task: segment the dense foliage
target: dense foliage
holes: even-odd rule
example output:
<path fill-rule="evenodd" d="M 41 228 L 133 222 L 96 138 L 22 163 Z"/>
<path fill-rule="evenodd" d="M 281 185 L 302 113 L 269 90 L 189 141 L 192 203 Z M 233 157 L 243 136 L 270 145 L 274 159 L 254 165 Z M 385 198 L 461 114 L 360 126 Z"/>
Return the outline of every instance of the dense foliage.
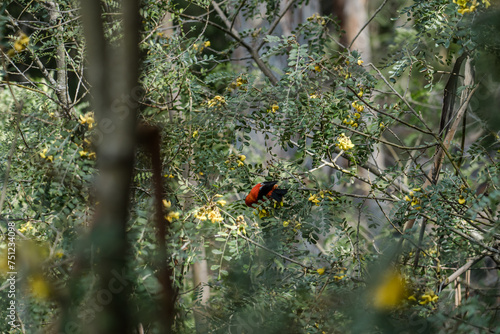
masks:
<path fill-rule="evenodd" d="M 335 17 L 316 14 L 292 27 L 288 36 L 277 32 L 285 11 L 307 4 L 303 1 L 230 1 L 221 3 L 202 1 L 183 2 L 142 1 L 142 15 L 140 80 L 142 88 L 129 94 L 140 99 L 138 122 L 161 128 L 162 175 L 166 186 L 163 201 L 168 226 L 167 249 L 177 291 L 175 333 L 193 333 L 196 313 L 204 319 L 202 331 L 218 333 L 455 332 L 498 332 L 498 241 L 499 165 L 498 78 L 499 45 L 494 37 L 498 32 L 498 9 L 488 1 L 414 0 L 396 12 L 378 11 L 383 20 L 394 19 L 390 37 L 371 62 L 338 42 L 341 31 Z M 95 120 L 86 76 L 86 47 L 76 1 L 40 2 L 21 0 L 4 2 L 1 11 L 2 59 L 0 91 L 1 181 L 1 267 L 0 318 L 0 330 L 5 333 L 84 332 L 106 301 L 96 286 L 94 255 L 99 252 L 86 237 L 99 207 L 92 190 L 100 139 L 106 127 Z M 147 151 L 137 148 L 127 235 L 130 247 L 127 266 L 116 278 L 129 292 L 129 313 L 138 332 L 159 333 L 158 299 L 162 288 L 155 273 L 158 248 L 155 240 L 153 174 Z M 289 191 L 281 204 L 271 200 L 249 209 L 242 200 L 254 185 L 265 180 L 276 180 Z M 104 0 L 106 38 L 113 45 L 121 33 L 120 4 Z M 17 272 L 15 327 L 9 321 L 9 272 Z M 209 280 L 197 286 L 193 283 L 193 264 L 208 261 Z M 71 304 L 71 325 L 61 325 L 60 315 Z M 203 302 L 201 287 L 210 288 L 210 300 Z M 15 243 L 14 268 L 7 260 Z"/>

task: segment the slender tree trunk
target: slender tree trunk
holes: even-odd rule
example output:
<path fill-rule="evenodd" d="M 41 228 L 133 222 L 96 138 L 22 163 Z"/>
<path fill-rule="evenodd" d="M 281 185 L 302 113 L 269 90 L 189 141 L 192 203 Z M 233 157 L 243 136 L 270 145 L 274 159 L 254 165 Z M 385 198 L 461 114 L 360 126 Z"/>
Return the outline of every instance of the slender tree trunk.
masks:
<path fill-rule="evenodd" d="M 92 333 L 131 333 L 131 319 L 128 309 L 128 286 L 126 260 L 128 245 L 126 241 L 126 225 L 128 218 L 129 194 L 134 159 L 137 98 L 140 88 L 138 84 L 139 62 L 140 58 L 138 49 L 140 25 L 139 14 L 139 0 L 122 0 L 123 39 L 114 47 L 105 39 L 102 15 L 101 0 L 86 0 L 81 2 L 81 10 L 88 53 L 89 68 L 88 72 L 89 80 L 92 86 L 92 100 L 97 122 L 96 134 L 94 141 L 97 151 L 99 173 L 96 184 L 96 196 L 99 204 L 96 210 L 95 220 L 91 235 L 91 241 L 96 250 L 95 255 L 96 272 L 98 276 L 98 287 L 95 298 L 100 305 L 89 327 Z"/>

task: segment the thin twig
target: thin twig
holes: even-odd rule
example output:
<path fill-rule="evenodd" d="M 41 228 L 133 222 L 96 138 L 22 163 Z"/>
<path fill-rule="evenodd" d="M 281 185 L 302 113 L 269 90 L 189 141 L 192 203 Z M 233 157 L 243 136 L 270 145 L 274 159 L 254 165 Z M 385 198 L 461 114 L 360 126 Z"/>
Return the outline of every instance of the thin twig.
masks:
<path fill-rule="evenodd" d="M 355 41 L 359 36 L 362 32 L 375 17 L 382 9 L 388 1 L 389 0 L 384 0 L 384 1 L 377 9 L 371 17 L 363 26 L 357 34 L 350 43 L 348 48 L 351 49 L 351 48 Z"/>

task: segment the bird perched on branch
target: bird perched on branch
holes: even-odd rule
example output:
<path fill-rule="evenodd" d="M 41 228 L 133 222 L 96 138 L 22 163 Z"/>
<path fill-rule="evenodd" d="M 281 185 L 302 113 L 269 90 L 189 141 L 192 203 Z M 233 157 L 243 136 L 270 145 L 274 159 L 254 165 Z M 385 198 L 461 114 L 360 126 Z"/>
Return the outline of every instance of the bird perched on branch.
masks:
<path fill-rule="evenodd" d="M 282 202 L 283 196 L 287 193 L 288 189 L 278 188 L 277 181 L 268 181 L 264 182 L 255 185 L 247 196 L 245 200 L 245 204 L 250 207 L 253 207 L 254 204 L 261 200 L 266 200 L 266 198 L 272 198 L 278 202 Z"/>

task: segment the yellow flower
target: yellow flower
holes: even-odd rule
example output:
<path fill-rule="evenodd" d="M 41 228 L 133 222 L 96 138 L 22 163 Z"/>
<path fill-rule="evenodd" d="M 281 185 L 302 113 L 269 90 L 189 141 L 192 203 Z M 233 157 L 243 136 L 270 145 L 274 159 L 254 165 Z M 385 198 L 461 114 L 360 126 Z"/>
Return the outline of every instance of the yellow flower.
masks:
<path fill-rule="evenodd" d="M 202 176 L 205 174 L 203 172 L 199 172 L 199 175 Z"/>
<path fill-rule="evenodd" d="M 198 136 L 198 132 L 199 131 L 195 130 L 192 135 L 193 138 L 196 138 Z"/>
<path fill-rule="evenodd" d="M 31 223 L 32 222 L 28 222 L 22 226 L 18 229 L 19 232 L 24 233 L 31 230 L 34 230 L 34 228 Z"/>
<path fill-rule="evenodd" d="M 270 112 L 275 113 L 278 109 L 279 111 L 279 106 L 277 104 L 273 104 L 273 106 L 272 104 L 269 110 L 268 108 L 268 112 Z"/>
<path fill-rule="evenodd" d="M 338 143 L 335 145 L 342 150 L 346 151 L 353 148 L 355 146 L 351 141 L 349 137 L 345 136 L 345 135 L 343 132 L 337 139 Z"/>
<path fill-rule="evenodd" d="M 335 281 L 339 281 L 343 279 L 343 277 L 344 279 L 346 275 L 339 275 L 341 276 L 336 275 L 334 276 L 333 276 Z"/>
<path fill-rule="evenodd" d="M 195 215 L 195 219 L 196 218 L 202 221 L 208 220 L 207 219 L 207 217 L 205 213 L 204 209 L 200 209 Z"/>
<path fill-rule="evenodd" d="M 244 166 L 244 165 L 243 161 L 239 160 L 238 161 L 238 167 Z"/>
<path fill-rule="evenodd" d="M 308 200 L 316 205 L 320 205 L 318 204 L 320 201 L 320 200 L 316 194 L 311 195 L 308 199 Z"/>
<path fill-rule="evenodd" d="M 323 275 L 325 271 L 325 268 L 319 268 L 318 270 L 317 268 L 317 272 L 319 275 Z"/>
<path fill-rule="evenodd" d="M 315 71 L 317 72 L 321 72 L 322 69 L 321 68 L 319 65 L 315 65 L 314 68 Z"/>
<path fill-rule="evenodd" d="M 55 257 L 59 258 L 59 259 L 63 257 L 64 256 L 64 252 L 61 250 L 59 250 L 54 253 Z"/>
<path fill-rule="evenodd" d="M 79 122 L 83 125 L 87 124 L 89 126 L 89 130 L 90 130 L 95 126 L 94 113 L 92 112 L 87 112 L 84 116 L 80 115 L 79 116 L 80 120 Z"/>
<path fill-rule="evenodd" d="M 46 159 L 46 154 L 48 150 L 46 147 L 45 149 L 44 149 L 40 152 L 39 153 L 40 157 L 44 159 Z"/>
<path fill-rule="evenodd" d="M 421 301 L 420 300 L 419 304 L 424 305 L 425 305 L 432 302 L 437 301 L 439 297 L 436 295 L 435 295 L 433 291 L 431 291 L 426 294 L 424 294 L 420 297 Z"/>
<path fill-rule="evenodd" d="M 309 94 L 309 98 L 312 99 L 316 99 L 320 97 L 316 94 Z"/>
<path fill-rule="evenodd" d="M 224 97 L 217 95 L 214 98 L 209 100 L 208 102 L 208 106 L 211 107 L 221 107 L 221 106 L 226 104 L 226 101 Z"/>
<path fill-rule="evenodd" d="M 167 199 L 163 199 L 162 202 L 165 208 L 170 208 L 171 206 L 171 202 L 166 200 Z"/>
<path fill-rule="evenodd" d="M 246 229 L 247 225 L 246 222 L 243 221 L 238 224 L 238 228 L 237 233 L 240 234 L 246 234 Z"/>
<path fill-rule="evenodd" d="M 283 223 L 283 227 L 288 227 L 289 225 L 289 221 L 284 221 Z"/>
<path fill-rule="evenodd" d="M 241 161 L 245 161 L 246 160 L 246 156 L 244 155 L 239 155 L 238 157 Z"/>
<path fill-rule="evenodd" d="M 399 273 L 395 271 L 391 271 L 384 277 L 382 282 L 375 288 L 374 295 L 374 307 L 378 309 L 391 309 L 397 307 L 402 301 L 406 293 L 406 287 L 405 283 L 403 279 Z"/>
<path fill-rule="evenodd" d="M 409 300 L 416 302 L 417 300 L 415 296 L 416 295 L 412 295 L 408 297 L 408 301 Z"/>
<path fill-rule="evenodd" d="M 80 151 L 79 152 L 80 156 L 83 157 L 88 155 L 88 152 L 84 150 Z"/>
<path fill-rule="evenodd" d="M 465 204 L 466 201 L 464 197 L 462 196 L 460 196 L 458 202 L 458 203 L 462 205 Z"/>
<path fill-rule="evenodd" d="M 361 66 L 364 62 L 363 60 L 359 59 L 358 58 L 357 64 Z"/>
<path fill-rule="evenodd" d="M 212 210 L 208 212 L 207 217 L 213 223 L 218 222 L 222 222 L 223 220 L 223 219 L 220 214 L 220 212 L 217 208 L 216 210 Z"/>
<path fill-rule="evenodd" d="M 14 43 L 13 48 L 14 46 L 15 51 L 18 52 L 22 51 L 26 48 L 29 43 L 29 38 L 30 37 L 23 33 L 21 33 Z"/>
<path fill-rule="evenodd" d="M 177 219 L 179 219 L 180 215 L 180 212 L 174 211 L 176 212 L 172 211 L 171 212 L 170 211 L 166 217 L 167 221 L 172 222 L 172 220 Z"/>
<path fill-rule="evenodd" d="M 222 199 L 216 202 L 222 207 L 226 205 L 224 204 L 228 203 L 224 200 Z"/>
<path fill-rule="evenodd" d="M 17 53 L 22 51 L 26 49 L 29 43 L 29 38 L 25 33 L 21 32 L 20 32 L 17 37 L 13 44 L 13 48 L 8 51 L 7 54 L 8 58 L 13 56 Z"/>
<path fill-rule="evenodd" d="M 262 210 L 259 210 L 258 214 L 259 218 L 263 218 L 268 216 L 270 214 L 264 209 L 260 209 Z"/>
<path fill-rule="evenodd" d="M 247 80 L 242 78 L 243 77 L 238 77 L 236 80 L 236 86 L 238 87 L 242 86 L 242 85 L 247 83 Z"/>
<path fill-rule="evenodd" d="M 301 223 L 295 223 L 295 225 L 293 229 L 294 232 L 296 232 L 301 229 L 302 225 Z"/>
<path fill-rule="evenodd" d="M 204 44 L 205 47 L 207 47 L 211 46 L 211 42 L 209 41 L 205 41 Z"/>

